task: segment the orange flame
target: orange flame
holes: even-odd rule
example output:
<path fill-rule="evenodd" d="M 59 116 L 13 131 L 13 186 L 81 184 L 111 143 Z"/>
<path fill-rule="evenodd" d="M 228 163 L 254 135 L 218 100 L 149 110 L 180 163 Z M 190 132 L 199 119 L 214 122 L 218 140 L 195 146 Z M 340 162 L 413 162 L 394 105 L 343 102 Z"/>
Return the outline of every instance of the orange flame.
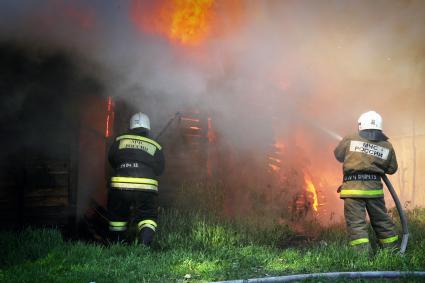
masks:
<path fill-rule="evenodd" d="M 197 46 L 201 44 L 208 38 L 225 36 L 237 32 L 246 20 L 245 14 L 245 9 L 246 1 L 238 0 L 214 1 L 216 0 L 157 0 L 153 1 L 137 0 L 131 0 L 130 11 L 130 16 L 132 21 L 142 32 L 160 35 L 166 37 L 172 42 L 187 46 Z"/>
<path fill-rule="evenodd" d="M 148 5 L 139 0 L 133 0 L 130 11 L 132 20 L 145 32 L 155 33 L 164 35 L 171 40 L 186 45 L 199 45 L 210 34 L 212 21 L 214 17 L 213 0 L 178 0 L 164 1 L 166 0 L 152 2 L 149 7 Z"/>
<path fill-rule="evenodd" d="M 111 97 L 109 96 L 108 95 L 107 104 L 106 120 L 105 131 L 105 137 L 107 138 L 111 136 L 112 134 L 113 125 L 114 115 L 114 108 L 113 110 L 114 104 Z"/>
<path fill-rule="evenodd" d="M 316 212 L 318 209 L 318 199 L 316 189 L 310 177 L 306 174 L 304 179 L 307 187 L 306 188 L 307 192 L 309 192 L 313 194 L 313 208 Z"/>
<path fill-rule="evenodd" d="M 175 9 L 172 16 L 171 28 L 169 32 L 170 37 L 184 44 L 199 44 L 207 36 L 210 30 L 210 19 L 212 11 L 211 9 L 213 2 L 212 0 L 174 0 Z"/>

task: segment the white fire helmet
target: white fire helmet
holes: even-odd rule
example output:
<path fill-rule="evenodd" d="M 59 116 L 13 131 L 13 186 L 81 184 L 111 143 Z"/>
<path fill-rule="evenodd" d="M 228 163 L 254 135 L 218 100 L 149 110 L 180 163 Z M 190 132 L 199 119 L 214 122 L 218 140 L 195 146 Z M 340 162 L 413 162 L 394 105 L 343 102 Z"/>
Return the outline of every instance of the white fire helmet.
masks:
<path fill-rule="evenodd" d="M 360 132 L 360 130 L 373 129 L 382 130 L 382 125 L 383 121 L 381 115 L 374 111 L 369 111 L 362 114 L 361 115 L 358 120 L 358 128 Z"/>
<path fill-rule="evenodd" d="M 150 121 L 149 117 L 145 114 L 141 112 L 138 112 L 131 117 L 130 122 L 130 129 L 140 128 L 144 128 L 150 130 Z"/>

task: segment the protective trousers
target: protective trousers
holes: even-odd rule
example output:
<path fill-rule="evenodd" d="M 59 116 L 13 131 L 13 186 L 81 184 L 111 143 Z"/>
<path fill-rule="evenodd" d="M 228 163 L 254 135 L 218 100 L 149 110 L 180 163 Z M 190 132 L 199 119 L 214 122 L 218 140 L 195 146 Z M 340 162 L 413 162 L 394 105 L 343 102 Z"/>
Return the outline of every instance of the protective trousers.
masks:
<path fill-rule="evenodd" d="M 398 237 L 395 231 L 395 226 L 388 214 L 383 197 L 379 198 L 344 198 L 344 212 L 347 228 L 350 238 L 350 245 L 359 247 L 364 246 L 369 246 L 368 227 L 366 220 L 366 211 L 368 213 L 372 227 L 382 247 L 393 247 L 397 246 Z"/>
<path fill-rule="evenodd" d="M 142 191 L 128 190 L 111 189 L 109 190 L 108 203 L 108 210 L 110 214 L 109 229 L 112 241 L 126 240 L 126 232 L 130 223 L 134 223 L 137 224 L 137 230 L 139 234 L 139 238 L 140 242 L 146 245 L 150 245 L 157 227 L 158 207 L 158 195 L 155 193 Z"/>

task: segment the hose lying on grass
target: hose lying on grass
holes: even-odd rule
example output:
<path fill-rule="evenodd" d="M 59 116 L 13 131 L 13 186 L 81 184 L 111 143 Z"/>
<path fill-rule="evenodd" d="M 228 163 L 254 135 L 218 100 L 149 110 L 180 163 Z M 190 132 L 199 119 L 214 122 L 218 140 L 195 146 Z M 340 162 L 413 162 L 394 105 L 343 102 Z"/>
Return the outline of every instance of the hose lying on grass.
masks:
<path fill-rule="evenodd" d="M 269 283 L 288 282 L 310 279 L 317 278 L 317 279 L 322 278 L 334 279 L 337 278 L 362 279 L 393 279 L 402 278 L 421 277 L 425 278 L 425 272 L 413 272 L 391 271 L 367 271 L 363 272 L 339 272 L 319 273 L 303 274 L 283 276 L 273 277 L 258 278 L 223 281 L 218 281 L 213 283 L 261 283 L 265 282 Z"/>

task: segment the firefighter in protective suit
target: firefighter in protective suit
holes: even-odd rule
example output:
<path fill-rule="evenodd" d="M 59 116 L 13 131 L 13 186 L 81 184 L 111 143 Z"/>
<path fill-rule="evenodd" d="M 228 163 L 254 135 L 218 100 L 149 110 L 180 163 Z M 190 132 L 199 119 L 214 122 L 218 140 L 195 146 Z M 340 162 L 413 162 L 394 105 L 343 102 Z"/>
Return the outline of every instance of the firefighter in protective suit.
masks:
<path fill-rule="evenodd" d="M 116 174 L 111 178 L 108 199 L 108 210 L 110 214 L 109 229 L 112 240 L 116 241 L 125 240 L 125 236 L 130 223 L 135 223 L 137 227 L 139 243 L 149 246 L 151 243 L 157 226 L 158 208 L 158 182 L 157 177 L 163 173 L 165 163 L 162 148 L 157 142 L 149 138 L 150 122 L 148 116 L 140 112 L 133 115 L 130 121 L 129 131 L 121 135 L 117 136 L 109 151 L 108 159 Z"/>
<path fill-rule="evenodd" d="M 396 247 L 398 240 L 394 224 L 389 216 L 385 205 L 383 187 L 381 180 L 381 174 L 394 174 L 398 167 L 395 153 L 392 144 L 388 142 L 388 138 L 382 131 L 382 119 L 380 115 L 374 111 L 370 111 L 362 114 L 358 120 L 358 132 L 343 138 L 334 151 L 336 159 L 343 164 L 343 183 L 338 190 L 340 194 L 340 198 L 344 200 L 344 214 L 348 231 L 350 238 L 350 245 L 362 250 L 370 250 L 368 234 L 368 227 L 366 221 L 366 210 L 369 216 L 372 227 L 382 247 Z"/>

